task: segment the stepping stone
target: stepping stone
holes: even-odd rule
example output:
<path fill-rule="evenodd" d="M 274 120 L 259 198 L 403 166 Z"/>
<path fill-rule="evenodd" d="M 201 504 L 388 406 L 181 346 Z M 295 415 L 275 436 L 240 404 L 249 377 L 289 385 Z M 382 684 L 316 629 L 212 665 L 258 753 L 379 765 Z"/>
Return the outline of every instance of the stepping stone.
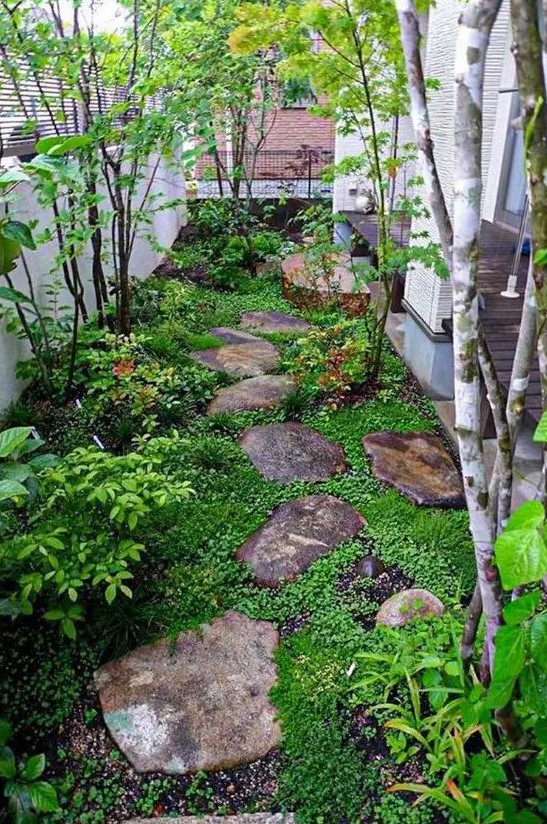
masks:
<path fill-rule="evenodd" d="M 374 433 L 364 437 L 362 442 L 366 454 L 372 462 L 374 475 L 380 480 L 392 486 L 417 505 L 450 508 L 460 508 L 465 506 L 464 490 L 460 474 L 450 456 L 438 438 L 430 433 L 424 432 L 412 432 L 401 434 L 386 431 Z"/>
<path fill-rule="evenodd" d="M 355 570 L 358 577 L 376 579 L 387 572 L 387 570 L 383 562 L 375 556 L 371 555 L 367 555 L 360 559 Z"/>
<path fill-rule="evenodd" d="M 127 824 L 295 824 L 295 817 L 294 813 L 243 813 L 238 815 L 222 816 L 215 815 L 195 816 L 163 817 L 158 817 L 151 819 L 133 819 L 127 822 Z"/>
<path fill-rule="evenodd" d="M 276 711 L 269 701 L 269 692 L 275 683 L 277 674 L 273 656 L 278 644 L 278 633 L 270 623 L 251 619 L 232 610 L 197 631 L 189 631 L 180 635 L 174 645 L 170 638 L 138 648 L 121 658 L 102 666 L 94 675 L 106 724 L 113 738 L 137 771 L 179 774 L 201 770 L 221 770 L 253 762 L 263 757 L 280 743 L 280 728 L 275 718 Z"/>
<path fill-rule="evenodd" d="M 254 342 L 263 343 L 263 339 L 242 330 L 233 329 L 228 327 L 216 327 L 209 330 L 209 334 L 222 340 L 228 344 L 246 344 Z"/>
<path fill-rule="evenodd" d="M 272 408 L 278 405 L 292 392 L 296 389 L 294 382 L 284 375 L 265 375 L 247 379 L 228 387 L 219 390 L 209 405 L 207 414 L 212 415 L 222 412 L 237 412 Z"/>
<path fill-rule="evenodd" d="M 417 588 L 413 588 L 396 593 L 383 603 L 376 617 L 376 624 L 394 628 L 403 626 L 416 618 L 431 615 L 442 615 L 445 610 L 443 603 L 429 591 Z"/>
<path fill-rule="evenodd" d="M 238 559 L 248 563 L 253 567 L 257 583 L 263 586 L 274 587 L 282 582 L 294 580 L 320 557 L 354 536 L 366 525 L 361 515 L 347 503 L 331 495 L 311 495 L 283 504 L 275 509 L 269 519 L 237 552 Z"/>
<path fill-rule="evenodd" d="M 299 423 L 289 422 L 285 423 L 251 427 L 240 438 L 240 444 L 258 470 L 266 479 L 289 483 L 294 480 L 319 482 L 327 480 L 334 475 L 345 471 L 346 465 L 343 451 L 340 446 L 326 439 L 318 432 Z"/>
<path fill-rule="evenodd" d="M 304 332 L 308 330 L 311 326 L 307 321 L 278 311 L 255 311 L 243 313 L 241 317 L 241 325 L 248 328 L 253 328 L 268 333 L 281 333 Z"/>
<path fill-rule="evenodd" d="M 279 364 L 279 353 L 275 346 L 266 341 L 257 339 L 256 342 L 234 344 L 230 344 L 219 348 L 202 350 L 189 353 L 192 359 L 216 371 L 220 371 L 236 377 L 254 377 L 262 375 L 274 369 Z"/>

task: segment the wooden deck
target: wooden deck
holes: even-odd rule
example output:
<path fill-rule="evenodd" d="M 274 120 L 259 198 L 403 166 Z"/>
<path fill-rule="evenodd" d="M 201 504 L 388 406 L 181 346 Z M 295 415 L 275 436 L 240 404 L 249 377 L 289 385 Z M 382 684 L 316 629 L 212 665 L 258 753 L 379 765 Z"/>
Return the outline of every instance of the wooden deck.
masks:
<path fill-rule="evenodd" d="M 508 390 L 517 339 L 529 259 L 527 255 L 522 255 L 518 276 L 517 289 L 520 298 L 515 299 L 502 297 L 500 293 L 506 288 L 507 279 L 511 270 L 516 240 L 516 234 L 484 221 L 481 230 L 481 254 L 480 289 L 484 302 L 484 307 L 481 311 L 481 317 L 487 340 L 494 359 L 499 378 L 505 390 Z M 537 359 L 536 355 L 527 394 L 527 413 L 535 422 L 540 419 L 542 411 L 541 392 Z M 355 230 L 375 245 L 377 237 L 376 217 L 355 212 L 343 212 Z M 408 241 L 408 226 L 399 227 L 393 229 L 393 236 L 400 242 L 401 236 L 405 245 Z"/>

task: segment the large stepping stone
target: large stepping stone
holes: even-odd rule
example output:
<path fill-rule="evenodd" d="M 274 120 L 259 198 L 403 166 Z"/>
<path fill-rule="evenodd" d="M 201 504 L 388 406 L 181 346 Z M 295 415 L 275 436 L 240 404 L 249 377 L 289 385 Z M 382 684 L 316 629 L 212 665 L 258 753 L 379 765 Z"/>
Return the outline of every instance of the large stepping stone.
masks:
<path fill-rule="evenodd" d="M 212 815 L 198 816 L 158 817 L 151 819 L 132 819 L 126 824 L 295 824 L 295 817 L 294 813 L 245 813 L 237 815 L 225 816 Z"/>
<path fill-rule="evenodd" d="M 241 325 L 248 328 L 252 328 L 267 333 L 282 333 L 305 332 L 312 327 L 307 321 L 278 311 L 252 311 L 241 314 Z"/>
<path fill-rule="evenodd" d="M 238 559 L 248 563 L 253 567 L 257 584 L 273 588 L 282 582 L 294 580 L 320 557 L 354 536 L 364 527 L 365 521 L 359 513 L 344 501 L 329 495 L 311 495 L 283 504 L 275 509 L 269 519 L 237 552 Z"/>
<path fill-rule="evenodd" d="M 254 342 L 263 343 L 263 339 L 243 330 L 228 328 L 230 327 L 216 327 L 209 330 L 209 334 L 222 340 L 228 344 L 246 344 Z"/>
<path fill-rule="evenodd" d="M 264 375 L 243 380 L 233 385 L 219 390 L 208 407 L 207 414 L 212 415 L 222 412 L 233 412 L 269 409 L 279 405 L 288 395 L 295 391 L 296 386 L 291 379 L 283 375 Z"/>
<path fill-rule="evenodd" d="M 278 633 L 270 623 L 251 619 L 232 610 L 197 632 L 182 633 L 174 645 L 169 638 L 139 648 L 99 669 L 95 677 L 105 721 L 115 741 L 138 772 L 161 772 L 171 774 L 226 769 L 259 760 L 280 742 L 280 727 L 275 719 L 276 711 L 269 701 L 269 692 L 276 681 L 276 666 L 272 656 L 278 644 Z"/>
<path fill-rule="evenodd" d="M 326 439 L 318 432 L 299 423 L 289 422 L 253 427 L 240 436 L 240 444 L 260 473 L 267 479 L 288 483 L 294 480 L 318 482 L 327 480 L 334 475 L 345 471 L 346 465 L 343 451 L 340 446 Z"/>
<path fill-rule="evenodd" d="M 380 480 L 392 486 L 415 503 L 423 506 L 460 508 L 465 506 L 464 490 L 460 474 L 450 456 L 438 438 L 430 433 L 424 432 L 412 432 L 401 434 L 386 431 L 374 433 L 364 437 L 362 441 L 366 454 L 372 462 L 374 475 Z"/>
<path fill-rule="evenodd" d="M 443 603 L 429 591 L 417 588 L 412 588 L 396 593 L 383 603 L 376 617 L 376 624 L 394 628 L 403 626 L 417 618 L 433 615 L 442 615 L 445 610 Z"/>
<path fill-rule="evenodd" d="M 254 377 L 262 375 L 274 369 L 279 364 L 279 353 L 275 346 L 268 342 L 257 338 L 256 342 L 232 344 L 213 349 L 207 349 L 190 353 L 191 358 L 215 371 L 221 371 L 236 377 Z"/>
<path fill-rule="evenodd" d="M 331 270 L 328 277 L 322 274 L 318 277 L 305 254 L 299 253 L 291 255 L 282 261 L 282 285 L 284 297 L 294 305 L 301 309 L 322 308 L 333 304 L 337 305 L 351 316 L 360 316 L 366 313 L 371 299 L 371 294 L 367 285 L 359 281 L 353 266 L 350 255 L 346 252 L 338 252 L 331 255 Z"/>

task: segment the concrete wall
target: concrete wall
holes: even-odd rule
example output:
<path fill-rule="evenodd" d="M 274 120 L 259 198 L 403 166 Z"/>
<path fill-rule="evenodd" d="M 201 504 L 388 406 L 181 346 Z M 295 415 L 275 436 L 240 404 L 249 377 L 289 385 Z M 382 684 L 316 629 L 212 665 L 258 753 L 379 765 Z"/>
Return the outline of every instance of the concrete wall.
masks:
<path fill-rule="evenodd" d="M 144 235 L 149 233 L 154 236 L 157 243 L 165 248 L 171 246 L 185 220 L 185 209 L 181 206 L 152 214 L 151 224 L 142 227 L 140 235 L 136 240 L 131 260 L 131 275 L 139 279 L 148 276 L 155 268 L 163 256 L 161 252 L 155 251 Z M 29 357 L 29 349 L 25 342 L 6 332 L 4 323 L 0 321 L 0 411 L 20 395 L 22 386 L 15 376 L 16 363 Z M 51 273 L 54 268 L 55 243 L 43 244 L 34 252 L 26 250 L 25 255 L 29 264 L 35 291 L 44 304 L 48 299 L 47 290 L 55 276 Z M 156 210 L 160 203 L 185 196 L 184 178 L 180 171 L 171 167 L 165 161 L 160 161 L 150 193 L 158 198 L 152 207 Z M 38 226 L 35 233 L 49 223 L 49 217 L 38 204 L 31 185 L 21 183 L 16 190 L 20 200 L 12 209 L 13 216 L 25 221 L 38 220 Z M 26 292 L 24 273 L 20 264 L 12 274 L 14 286 Z M 89 273 L 91 268 L 91 250 L 89 249 L 80 257 L 81 274 Z M 89 276 L 86 285 L 86 296 L 88 308 L 95 306 Z M 140 197 L 136 196 L 135 203 L 140 204 L 148 183 L 149 178 L 142 181 L 140 188 Z M 105 253 L 104 263 L 107 276 L 112 273 L 112 265 Z M 151 157 L 148 168 L 150 175 L 154 170 L 157 158 Z M 66 291 L 61 290 L 59 304 L 67 304 Z"/>

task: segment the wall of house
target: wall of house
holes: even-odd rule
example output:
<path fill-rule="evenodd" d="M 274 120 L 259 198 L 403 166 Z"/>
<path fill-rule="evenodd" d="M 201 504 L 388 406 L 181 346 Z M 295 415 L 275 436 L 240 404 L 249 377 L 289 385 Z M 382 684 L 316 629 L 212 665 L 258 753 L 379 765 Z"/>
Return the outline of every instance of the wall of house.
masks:
<path fill-rule="evenodd" d="M 154 249 L 145 234 L 153 235 L 156 244 L 165 248 L 171 246 L 185 220 L 185 208 L 180 205 L 163 211 L 156 211 L 151 217 L 151 224 L 144 226 L 136 240 L 131 260 L 131 276 L 138 279 L 148 276 L 156 267 L 163 257 L 163 253 Z M 19 396 L 23 385 L 15 376 L 16 362 L 26 359 L 30 352 L 26 341 L 20 340 L 5 330 L 5 322 L 0 321 L 0 412 Z M 37 296 L 45 306 L 49 298 L 47 291 L 55 276 L 50 273 L 54 270 L 55 243 L 43 244 L 34 252 L 27 250 L 25 252 Z M 155 211 L 163 201 L 185 198 L 184 176 L 179 170 L 161 160 L 149 193 L 158 199 L 153 201 Z M 17 217 L 26 222 L 38 220 L 37 234 L 49 221 L 49 217 L 38 204 L 30 184 L 19 184 L 17 191 L 19 200 L 13 212 L 17 211 Z M 148 168 L 150 174 L 140 183 L 140 192 L 135 198 L 136 204 L 141 202 L 158 159 L 151 156 Z M 20 263 L 12 275 L 15 287 L 27 292 L 24 272 Z M 81 273 L 90 273 L 92 256 L 89 248 L 80 259 Z M 94 304 L 90 275 L 86 280 L 86 295 L 88 307 L 92 308 Z M 113 273 L 111 262 L 105 257 L 104 263 L 107 277 Z M 61 307 L 67 303 L 66 292 L 61 290 L 58 303 Z"/>
<path fill-rule="evenodd" d="M 430 12 L 429 27 L 425 56 L 426 76 L 436 78 L 440 83 L 440 90 L 430 93 L 430 118 L 437 165 L 444 193 L 451 212 L 453 199 L 454 105 L 454 65 L 456 36 L 461 8 L 457 0 L 439 0 Z M 484 179 L 483 204 L 487 211 L 487 219 L 493 219 L 497 190 L 495 178 L 489 177 L 490 163 L 497 169 L 503 155 L 508 124 L 507 114 L 502 118 L 502 108 L 508 103 L 499 93 L 506 79 L 509 39 L 509 8 L 503 4 L 492 34 L 485 73 L 483 125 L 483 175 Z M 406 279 L 405 300 L 432 332 L 443 333 L 442 321 L 451 316 L 451 290 L 448 282 L 443 282 L 433 273 L 418 264 L 410 268 Z M 413 227 L 417 232 L 427 230 L 433 242 L 439 239 L 434 219 L 416 221 Z"/>
<path fill-rule="evenodd" d="M 338 176 L 334 183 L 333 208 L 335 212 L 350 211 L 355 211 L 355 201 L 361 188 L 372 188 L 363 175 L 350 175 L 348 176 Z M 339 163 L 347 157 L 358 155 L 363 152 L 363 144 L 358 132 L 347 135 L 337 134 L 335 149 L 335 162 Z M 395 195 L 395 201 L 407 191 L 407 181 L 414 176 L 416 169 L 414 162 L 410 162 L 400 169 L 396 178 Z M 405 145 L 414 141 L 414 136 L 410 117 L 402 116 L 399 122 L 398 140 L 399 154 Z M 380 124 L 379 129 L 388 131 L 392 131 L 392 124 Z"/>

